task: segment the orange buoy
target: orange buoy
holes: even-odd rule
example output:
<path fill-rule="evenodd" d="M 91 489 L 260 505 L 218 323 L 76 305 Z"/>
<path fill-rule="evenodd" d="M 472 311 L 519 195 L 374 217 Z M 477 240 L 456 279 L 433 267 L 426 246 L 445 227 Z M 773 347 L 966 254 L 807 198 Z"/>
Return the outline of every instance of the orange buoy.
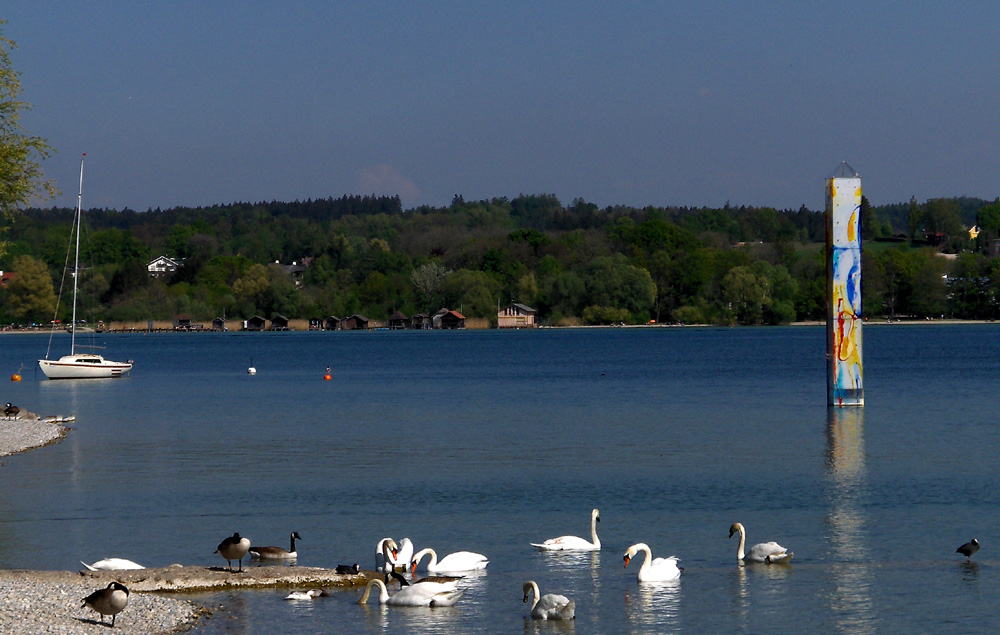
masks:
<path fill-rule="evenodd" d="M 326 381 L 330 381 L 332 378 L 333 377 L 329 374 L 325 374 L 324 376 L 324 380 Z"/>
<path fill-rule="evenodd" d="M 14 373 L 11 377 L 11 381 L 18 382 L 22 380 L 22 378 L 20 374 Z"/>

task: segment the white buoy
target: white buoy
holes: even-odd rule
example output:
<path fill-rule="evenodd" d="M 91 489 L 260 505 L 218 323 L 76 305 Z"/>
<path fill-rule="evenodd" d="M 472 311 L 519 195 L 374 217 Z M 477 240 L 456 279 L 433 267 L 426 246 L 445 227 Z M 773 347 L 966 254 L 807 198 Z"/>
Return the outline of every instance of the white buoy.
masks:
<path fill-rule="evenodd" d="M 250 375 L 255 375 L 256 373 L 256 369 L 253 365 L 252 357 L 250 361 L 250 366 L 248 367 L 247 372 Z"/>

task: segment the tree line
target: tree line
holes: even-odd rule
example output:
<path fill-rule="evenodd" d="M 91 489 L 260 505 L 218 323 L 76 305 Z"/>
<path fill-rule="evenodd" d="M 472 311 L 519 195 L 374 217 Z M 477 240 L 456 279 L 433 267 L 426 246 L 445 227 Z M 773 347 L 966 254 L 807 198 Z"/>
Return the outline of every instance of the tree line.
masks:
<path fill-rule="evenodd" d="M 667 323 L 768 324 L 825 319 L 825 215 L 819 211 L 724 205 L 720 208 L 598 206 L 578 198 L 565 206 L 551 193 L 472 201 L 456 195 L 449 206 L 403 209 L 398 197 L 352 196 L 297 202 L 241 203 L 199 208 L 132 210 L 86 209 L 81 257 L 87 268 L 80 280 L 82 314 L 107 321 L 170 320 L 182 313 L 202 322 L 224 314 L 235 319 L 257 315 L 307 319 L 360 314 L 382 321 L 397 310 L 410 315 L 448 307 L 495 323 L 498 306 L 514 301 L 537 308 L 541 322 L 553 324 Z M 873 207 L 863 198 L 863 295 L 865 316 L 995 318 L 997 311 L 1000 261 L 993 256 L 1000 233 L 1000 202 L 963 198 Z M 73 209 L 27 209 L 9 222 L 6 253 L 0 256 L 0 268 L 17 274 L 0 294 L 0 321 L 7 323 L 47 323 L 52 318 L 69 242 Z M 146 264 L 160 254 L 183 260 L 183 266 L 167 278 L 150 277 Z M 302 271 L 289 275 L 286 265 L 294 263 Z"/>

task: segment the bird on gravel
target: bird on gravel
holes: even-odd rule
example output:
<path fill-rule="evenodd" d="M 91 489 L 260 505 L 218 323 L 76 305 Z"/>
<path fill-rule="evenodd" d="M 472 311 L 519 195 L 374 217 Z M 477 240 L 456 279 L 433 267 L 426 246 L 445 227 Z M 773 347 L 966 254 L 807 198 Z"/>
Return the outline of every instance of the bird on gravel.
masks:
<path fill-rule="evenodd" d="M 4 414 L 6 418 L 16 418 L 20 411 L 20 407 L 14 406 L 9 402 L 5 406 Z"/>
<path fill-rule="evenodd" d="M 336 568 L 335 572 L 340 575 L 355 575 L 360 573 L 360 565 L 356 563 L 352 565 L 339 564 Z"/>
<path fill-rule="evenodd" d="M 250 547 L 250 540 L 244 537 L 242 539 L 237 531 L 232 537 L 228 537 L 219 544 L 217 550 L 213 553 L 219 553 L 227 562 L 231 572 L 231 560 L 236 559 L 239 563 L 239 571 L 242 572 L 242 559 L 247 553 Z"/>
<path fill-rule="evenodd" d="M 84 604 L 80 607 L 88 606 L 100 614 L 101 625 L 104 624 L 104 616 L 111 615 L 112 619 L 111 627 L 115 626 L 116 615 L 124 609 L 128 602 L 129 591 L 126 586 L 118 582 L 111 582 L 106 588 L 95 591 L 82 600 Z"/>

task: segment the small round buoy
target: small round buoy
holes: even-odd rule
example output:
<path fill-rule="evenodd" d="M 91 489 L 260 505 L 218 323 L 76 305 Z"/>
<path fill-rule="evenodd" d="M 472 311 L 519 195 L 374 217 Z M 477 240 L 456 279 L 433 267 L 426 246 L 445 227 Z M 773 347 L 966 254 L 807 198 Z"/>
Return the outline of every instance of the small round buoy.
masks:
<path fill-rule="evenodd" d="M 330 381 L 332 378 L 333 377 L 329 374 L 325 374 L 323 378 L 324 378 L 325 381 Z"/>
<path fill-rule="evenodd" d="M 22 380 L 22 378 L 20 374 L 19 374 L 14 373 L 11 377 L 11 381 L 18 382 Z"/>

